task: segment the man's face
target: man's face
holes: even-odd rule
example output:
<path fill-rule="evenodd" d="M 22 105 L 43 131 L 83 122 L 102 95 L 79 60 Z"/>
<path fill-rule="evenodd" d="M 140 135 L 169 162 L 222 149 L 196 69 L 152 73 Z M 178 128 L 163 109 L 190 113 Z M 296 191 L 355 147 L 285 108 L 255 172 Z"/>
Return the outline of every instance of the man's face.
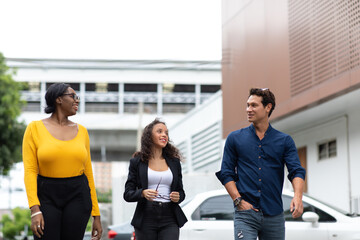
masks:
<path fill-rule="evenodd" d="M 263 105 L 261 101 L 262 101 L 262 97 L 256 95 L 252 95 L 248 98 L 247 105 L 247 109 L 246 107 L 247 114 L 247 118 L 249 122 L 257 123 L 261 122 L 265 120 L 268 121 L 268 115 L 271 108 L 272 107 L 271 104 L 268 104 L 265 108 Z"/>

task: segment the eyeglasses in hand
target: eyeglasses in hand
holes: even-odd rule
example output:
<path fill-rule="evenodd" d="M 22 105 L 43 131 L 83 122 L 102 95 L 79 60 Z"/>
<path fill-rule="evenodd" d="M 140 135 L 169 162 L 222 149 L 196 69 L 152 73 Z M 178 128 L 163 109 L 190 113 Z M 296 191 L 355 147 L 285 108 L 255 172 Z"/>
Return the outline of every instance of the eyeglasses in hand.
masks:
<path fill-rule="evenodd" d="M 160 195 L 159 193 L 159 195 L 155 197 L 160 198 L 166 200 L 171 200 L 170 197 L 171 196 L 165 195 Z M 156 189 L 154 190 L 158 191 L 158 188 L 161 182 L 162 178 L 161 176 L 159 182 L 157 185 Z"/>

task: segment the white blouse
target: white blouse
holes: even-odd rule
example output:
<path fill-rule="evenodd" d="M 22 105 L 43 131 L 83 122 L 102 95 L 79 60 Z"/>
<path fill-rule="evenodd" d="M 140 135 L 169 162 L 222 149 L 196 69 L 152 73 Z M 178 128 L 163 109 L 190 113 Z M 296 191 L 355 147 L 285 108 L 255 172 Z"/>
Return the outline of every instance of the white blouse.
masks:
<path fill-rule="evenodd" d="M 149 189 L 153 189 L 158 191 L 158 195 L 154 200 L 154 201 L 163 202 L 171 202 L 170 197 L 171 185 L 173 178 L 172 172 L 169 168 L 165 171 L 155 171 L 149 168 L 148 169 L 148 187 Z"/>

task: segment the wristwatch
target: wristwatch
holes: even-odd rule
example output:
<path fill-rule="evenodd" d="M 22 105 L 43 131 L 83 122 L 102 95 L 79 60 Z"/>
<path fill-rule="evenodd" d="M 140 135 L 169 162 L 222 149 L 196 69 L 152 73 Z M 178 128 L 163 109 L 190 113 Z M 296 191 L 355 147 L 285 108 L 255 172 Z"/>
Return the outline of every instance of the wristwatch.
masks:
<path fill-rule="evenodd" d="M 242 199 L 241 197 L 236 197 L 238 198 L 234 199 L 234 203 L 236 207 L 237 206 L 241 203 Z"/>

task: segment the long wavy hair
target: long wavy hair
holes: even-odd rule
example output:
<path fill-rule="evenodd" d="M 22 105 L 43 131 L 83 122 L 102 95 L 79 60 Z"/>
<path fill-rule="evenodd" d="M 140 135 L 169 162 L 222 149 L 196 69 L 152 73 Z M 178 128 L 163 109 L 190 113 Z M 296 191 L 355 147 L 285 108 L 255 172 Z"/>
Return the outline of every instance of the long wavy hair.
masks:
<path fill-rule="evenodd" d="M 157 118 L 154 120 L 144 128 L 141 139 L 141 149 L 133 154 L 133 157 L 140 157 L 141 161 L 146 162 L 150 161 L 149 160 L 153 155 L 152 151 L 152 147 L 154 143 L 152 139 L 152 131 L 155 125 L 160 123 L 166 125 L 163 121 L 161 121 Z M 182 157 L 178 149 L 174 146 L 171 144 L 169 136 L 168 138 L 168 142 L 166 146 L 162 149 L 162 155 L 165 159 L 168 158 L 179 159 L 180 161 Z"/>

